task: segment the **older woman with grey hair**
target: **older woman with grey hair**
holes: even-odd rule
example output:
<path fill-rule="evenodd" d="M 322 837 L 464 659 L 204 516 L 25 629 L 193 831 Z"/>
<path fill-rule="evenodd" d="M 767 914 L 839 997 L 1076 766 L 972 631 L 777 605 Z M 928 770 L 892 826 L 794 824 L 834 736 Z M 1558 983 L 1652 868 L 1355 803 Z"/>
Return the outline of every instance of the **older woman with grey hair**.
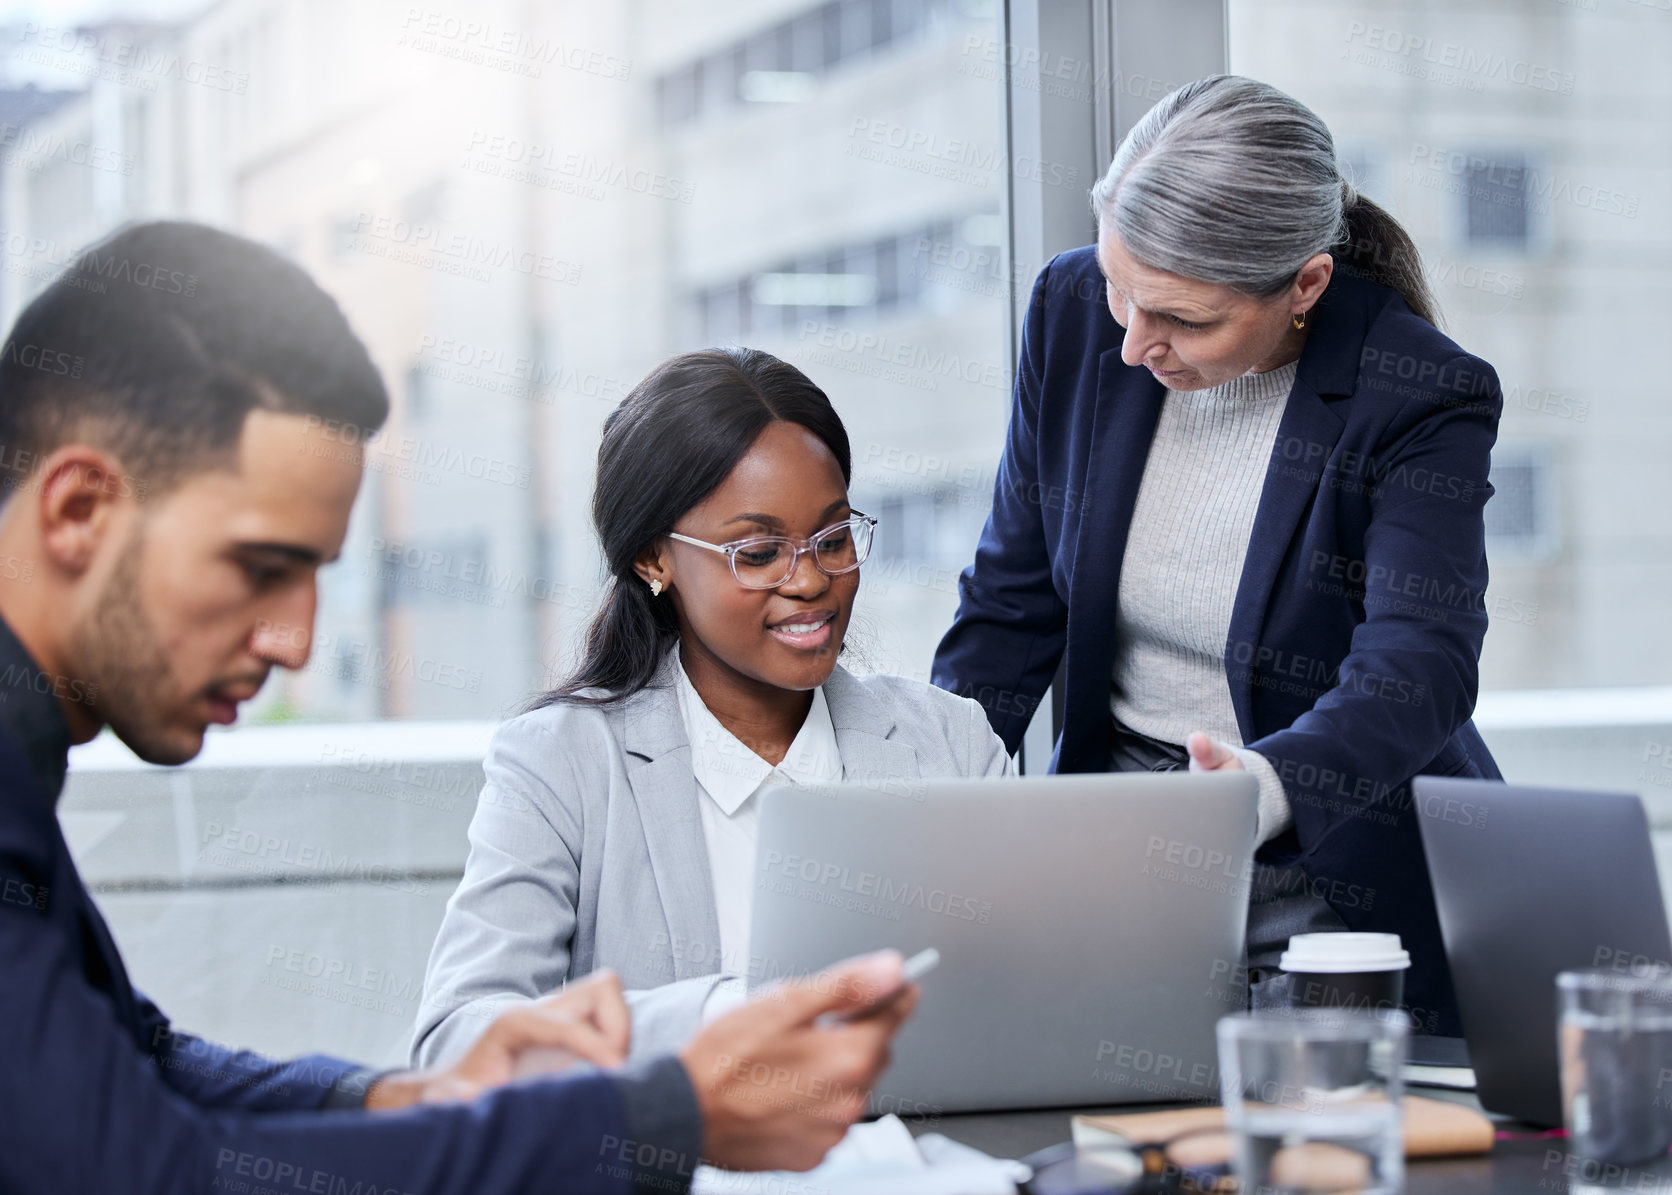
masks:
<path fill-rule="evenodd" d="M 1342 175 L 1329 129 L 1309 108 L 1274 87 L 1246 78 L 1217 75 L 1166 95 L 1128 135 L 1092 195 L 1098 243 L 1059 255 L 1040 272 L 1027 315 L 1009 428 L 990 517 L 962 583 L 960 609 L 935 658 L 935 683 L 978 700 L 1012 751 L 1059 668 L 1064 713 L 1051 768 L 1061 772 L 1246 769 L 1260 784 L 1249 932 L 1250 975 L 1258 1003 L 1290 933 L 1342 929 L 1399 933 L 1413 960 L 1404 991 L 1419 1033 L 1458 1035 L 1459 1026 L 1409 786 L 1417 774 L 1500 777 L 1471 719 L 1486 621 L 1483 509 L 1502 398 L 1494 370 L 1444 336 L 1410 236 Z"/>

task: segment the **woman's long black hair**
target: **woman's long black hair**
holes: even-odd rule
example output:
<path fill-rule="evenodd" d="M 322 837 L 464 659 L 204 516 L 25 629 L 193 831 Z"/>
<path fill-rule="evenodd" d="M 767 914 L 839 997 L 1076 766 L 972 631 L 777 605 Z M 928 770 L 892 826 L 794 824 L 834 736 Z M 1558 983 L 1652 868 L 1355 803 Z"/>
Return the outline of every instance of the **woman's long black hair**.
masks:
<path fill-rule="evenodd" d="M 602 605 L 588 628 L 582 661 L 572 674 L 532 704 L 535 709 L 563 701 L 603 704 L 624 699 L 648 685 L 679 638 L 674 606 L 665 598 L 654 598 L 632 567 L 641 554 L 719 486 L 770 422 L 781 421 L 804 426 L 828 447 L 841 469 L 845 485 L 851 480 L 851 452 L 847 433 L 824 392 L 795 367 L 763 351 L 747 348 L 721 348 L 685 353 L 666 360 L 636 386 L 604 423 L 591 513 L 611 578 Z"/>

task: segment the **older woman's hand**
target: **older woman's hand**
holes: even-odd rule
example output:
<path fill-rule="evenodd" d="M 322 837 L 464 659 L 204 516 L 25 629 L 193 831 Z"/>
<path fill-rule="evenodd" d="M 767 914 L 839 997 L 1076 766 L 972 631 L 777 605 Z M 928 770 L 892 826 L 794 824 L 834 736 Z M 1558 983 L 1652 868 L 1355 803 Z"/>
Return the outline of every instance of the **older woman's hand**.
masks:
<path fill-rule="evenodd" d="M 1200 731 L 1189 734 L 1185 745 L 1190 757 L 1189 770 L 1195 772 L 1227 770 L 1232 771 L 1246 770 L 1241 760 L 1232 748 L 1225 743 L 1214 740 Z"/>

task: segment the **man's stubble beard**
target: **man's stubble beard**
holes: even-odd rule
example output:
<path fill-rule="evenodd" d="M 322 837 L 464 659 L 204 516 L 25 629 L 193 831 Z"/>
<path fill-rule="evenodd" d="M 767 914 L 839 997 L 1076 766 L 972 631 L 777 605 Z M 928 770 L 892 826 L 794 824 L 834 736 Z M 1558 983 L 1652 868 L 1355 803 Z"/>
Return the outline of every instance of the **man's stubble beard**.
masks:
<path fill-rule="evenodd" d="M 143 761 L 159 764 L 180 764 L 194 757 L 201 748 L 201 738 L 195 743 L 183 743 L 169 733 L 163 719 L 168 711 L 183 704 L 165 653 L 141 604 L 139 578 L 144 535 L 137 532 L 124 548 L 89 617 L 71 632 L 70 644 L 86 680 L 96 686 L 97 697 L 91 704 L 100 717 Z"/>

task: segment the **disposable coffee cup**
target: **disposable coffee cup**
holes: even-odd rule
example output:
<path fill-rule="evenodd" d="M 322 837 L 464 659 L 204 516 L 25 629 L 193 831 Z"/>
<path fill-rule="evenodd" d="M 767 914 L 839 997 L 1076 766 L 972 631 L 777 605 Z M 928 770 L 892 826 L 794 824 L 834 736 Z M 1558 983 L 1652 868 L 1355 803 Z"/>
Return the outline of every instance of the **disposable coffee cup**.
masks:
<path fill-rule="evenodd" d="M 1289 1004 L 1293 1007 L 1341 1008 L 1368 1011 L 1394 1011 L 1402 1005 L 1404 975 L 1411 961 L 1397 934 L 1340 932 L 1293 935 L 1278 965 L 1288 977 Z"/>

